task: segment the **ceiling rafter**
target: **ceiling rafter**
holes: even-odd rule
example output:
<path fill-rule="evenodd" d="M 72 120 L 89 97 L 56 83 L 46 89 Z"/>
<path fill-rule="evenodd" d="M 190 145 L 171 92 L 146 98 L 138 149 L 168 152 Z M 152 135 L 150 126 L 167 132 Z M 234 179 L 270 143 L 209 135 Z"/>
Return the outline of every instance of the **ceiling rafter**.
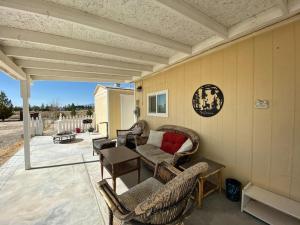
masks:
<path fill-rule="evenodd" d="M 104 79 L 108 79 L 123 80 L 130 79 L 133 77 L 129 76 L 125 76 L 106 74 L 98 74 L 79 72 L 64 71 L 60 71 L 41 69 L 25 69 L 25 72 L 29 75 L 43 76 L 52 77 L 75 77 L 93 79 L 99 78 Z"/>
<path fill-rule="evenodd" d="M 243 35 L 247 34 L 253 31 L 263 27 L 279 20 L 282 15 L 283 15 L 281 11 L 278 7 L 273 7 L 263 12 L 258 14 L 255 16 L 241 22 L 229 28 L 229 38 L 236 38 Z"/>
<path fill-rule="evenodd" d="M 67 62 L 67 61 L 90 65 L 95 65 L 113 68 L 120 68 L 141 71 L 152 71 L 153 66 L 133 63 L 124 62 L 113 60 L 93 57 L 78 55 L 59 52 L 44 50 L 26 48 L 14 47 L 4 47 L 3 50 L 7 56 L 11 56 L 17 58 L 23 57 L 35 59 L 54 60 Z"/>
<path fill-rule="evenodd" d="M 8 57 L 4 53 L 0 48 L 0 70 L 2 70 L 15 79 L 24 80 L 26 80 L 26 73 L 20 68 Z"/>
<path fill-rule="evenodd" d="M 285 15 L 289 13 L 288 4 L 288 0 L 275 0 L 280 8 L 284 16 Z"/>
<path fill-rule="evenodd" d="M 65 76 L 42 76 L 32 75 L 29 77 L 33 80 L 50 80 L 63 81 L 86 82 L 124 82 L 124 80 L 112 79 L 98 77 L 94 78 L 77 77 L 71 76 L 73 77 Z"/>
<path fill-rule="evenodd" d="M 208 16 L 187 3 L 181 0 L 156 0 L 157 2 L 187 18 L 199 24 L 224 39 L 228 39 L 228 35 L 227 28 L 214 20 Z"/>
<path fill-rule="evenodd" d="M 113 33 L 119 35 L 128 37 L 133 39 L 150 43 L 165 47 L 171 49 L 189 54 L 191 53 L 192 47 L 188 45 L 182 43 L 159 35 L 140 29 L 130 26 L 108 19 L 99 16 L 93 15 L 83 11 L 77 9 L 54 3 L 46 1 L 36 0 L 31 0 L 30 2 L 22 0 L 0 0 L 0 6 L 10 8 L 16 9 L 39 14 L 49 16 L 83 25 Z"/>
<path fill-rule="evenodd" d="M 34 31 L 9 27 L 5 26 L 0 26 L 0 39 L 9 40 L 19 40 L 29 42 L 56 46 L 73 49 L 76 49 L 89 52 L 98 53 L 116 56 L 135 60 L 139 60 L 147 62 L 162 64 L 168 64 L 168 58 L 160 56 L 139 52 L 126 49 L 113 47 L 96 43 L 89 42 L 56 35 Z"/>
<path fill-rule="evenodd" d="M 17 59 L 19 60 L 15 60 L 15 62 L 19 67 L 24 68 L 30 68 L 43 69 L 54 70 L 67 71 L 80 72 L 106 74 L 122 75 L 135 76 L 139 76 L 142 74 L 139 71 L 127 70 L 108 68 L 95 66 L 89 66 L 74 64 L 59 63 L 49 62 L 37 61 L 29 60 Z"/>

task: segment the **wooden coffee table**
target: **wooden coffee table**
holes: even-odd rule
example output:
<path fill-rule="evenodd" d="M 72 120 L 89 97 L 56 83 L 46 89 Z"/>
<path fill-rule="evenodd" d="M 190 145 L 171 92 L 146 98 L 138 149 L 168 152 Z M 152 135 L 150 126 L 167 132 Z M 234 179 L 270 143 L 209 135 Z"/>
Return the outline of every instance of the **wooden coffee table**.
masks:
<path fill-rule="evenodd" d="M 113 190 L 116 191 L 116 178 L 120 176 L 131 172 L 137 170 L 138 172 L 138 184 L 140 181 L 140 155 L 135 152 L 132 150 L 124 146 L 120 146 L 118 147 L 105 149 L 98 151 L 100 152 L 99 157 L 100 157 L 101 171 L 101 177 L 103 180 L 103 173 L 104 167 L 106 168 L 109 173 L 112 177 L 113 185 Z"/>
<path fill-rule="evenodd" d="M 180 169 L 184 170 L 200 162 L 206 162 L 208 165 L 208 169 L 205 173 L 201 173 L 199 176 L 199 184 L 198 197 L 197 201 L 199 207 L 202 207 L 203 199 L 210 194 L 216 191 L 221 191 L 222 185 L 222 169 L 226 167 L 223 165 L 208 159 L 204 157 L 196 157 L 178 167 L 180 167 Z"/>

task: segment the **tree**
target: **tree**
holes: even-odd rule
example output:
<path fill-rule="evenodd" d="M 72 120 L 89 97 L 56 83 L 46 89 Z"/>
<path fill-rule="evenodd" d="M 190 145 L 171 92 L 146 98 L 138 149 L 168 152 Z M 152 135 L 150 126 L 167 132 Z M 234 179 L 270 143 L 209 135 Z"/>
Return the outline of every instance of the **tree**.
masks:
<path fill-rule="evenodd" d="M 13 103 L 12 105 L 11 100 L 8 99 L 5 93 L 1 91 L 0 94 L 0 119 L 3 121 L 13 115 Z"/>
<path fill-rule="evenodd" d="M 42 110 L 40 111 L 45 111 L 45 106 L 46 105 L 42 104 L 40 109 Z"/>
<path fill-rule="evenodd" d="M 86 113 L 87 116 L 92 116 L 93 115 L 93 111 L 89 108 Z"/>
<path fill-rule="evenodd" d="M 71 116 L 75 116 L 76 114 L 76 107 L 73 102 L 70 107 L 71 115 Z"/>

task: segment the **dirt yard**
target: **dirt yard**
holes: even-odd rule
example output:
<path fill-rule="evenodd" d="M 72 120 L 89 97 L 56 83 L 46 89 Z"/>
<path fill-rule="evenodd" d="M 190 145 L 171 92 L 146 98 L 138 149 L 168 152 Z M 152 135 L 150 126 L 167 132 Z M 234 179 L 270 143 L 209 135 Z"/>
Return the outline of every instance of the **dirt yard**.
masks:
<path fill-rule="evenodd" d="M 0 166 L 6 162 L 12 155 L 14 155 L 23 144 L 23 137 L 22 139 L 23 133 L 23 122 L 21 121 L 12 121 L 8 122 L 0 122 Z"/>
<path fill-rule="evenodd" d="M 8 120 L 10 121 L 2 122 L 0 120 L 0 166 L 4 164 L 7 160 L 17 152 L 23 144 L 23 121 L 17 121 L 20 117 L 19 112 L 15 112 L 13 116 Z M 55 125 L 55 121 L 57 118 L 56 114 L 59 115 L 59 112 L 54 112 L 46 111 L 42 112 L 42 116 L 44 124 L 44 130 L 43 135 L 51 136 L 51 135 L 55 134 L 56 130 Z M 87 110 L 78 110 L 76 115 L 79 116 L 86 115 Z M 70 111 L 62 111 L 64 116 L 70 116 Z"/>

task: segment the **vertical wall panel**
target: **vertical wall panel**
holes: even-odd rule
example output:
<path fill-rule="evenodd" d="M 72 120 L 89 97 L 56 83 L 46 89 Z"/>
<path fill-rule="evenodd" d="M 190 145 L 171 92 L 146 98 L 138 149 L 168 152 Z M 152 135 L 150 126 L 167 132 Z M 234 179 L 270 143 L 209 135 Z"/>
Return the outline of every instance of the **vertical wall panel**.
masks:
<path fill-rule="evenodd" d="M 238 44 L 237 69 L 237 123 L 237 171 L 238 175 L 243 183 L 248 182 L 250 178 L 251 173 L 250 169 L 252 160 L 252 137 L 253 105 L 253 39 L 249 39 Z"/>
<path fill-rule="evenodd" d="M 200 87 L 201 85 L 201 61 L 199 58 L 198 60 L 194 60 L 186 64 L 185 69 L 185 94 L 186 96 L 184 100 L 185 104 L 185 110 L 186 126 L 189 127 L 194 130 L 199 131 L 200 131 L 201 122 L 200 121 L 200 116 L 193 110 L 192 105 L 192 98 L 196 89 Z M 186 110 L 186 109 L 190 109 L 191 110 Z"/>
<path fill-rule="evenodd" d="M 211 143 L 210 143 L 212 147 L 211 157 L 215 159 L 218 162 L 222 162 L 223 160 L 222 140 L 223 130 L 223 111 L 221 110 L 217 115 L 216 114 L 212 120 L 212 118 L 210 119 L 211 123 L 211 133 L 212 131 L 211 139 Z M 222 90 L 223 90 L 223 75 L 224 71 L 223 68 L 223 62 L 224 58 L 223 55 L 223 51 L 220 51 L 213 54 L 212 55 L 210 59 L 212 61 L 210 62 L 211 68 L 211 74 L 209 75 L 211 78 L 211 84 L 215 84 L 217 86 Z"/>
<path fill-rule="evenodd" d="M 177 114 L 176 107 L 177 107 L 176 105 L 177 91 L 176 93 L 177 81 L 176 70 L 174 69 L 170 69 L 166 74 L 166 85 L 168 90 L 169 98 L 169 110 L 168 123 L 171 124 L 176 124 L 176 118 Z"/>
<path fill-rule="evenodd" d="M 176 124 L 180 126 L 184 126 L 184 122 L 185 108 L 183 107 L 184 105 L 184 97 L 185 95 L 183 91 L 184 91 L 184 86 L 185 80 L 183 79 L 184 77 L 185 71 L 185 67 L 184 65 L 180 65 L 176 70 L 176 89 L 175 87 L 176 95 L 175 103 L 176 109 Z"/>
<path fill-rule="evenodd" d="M 264 99 L 269 100 L 271 106 L 267 109 L 258 109 L 254 108 L 253 131 L 253 143 L 252 176 L 252 181 L 258 185 L 262 187 L 269 187 L 270 163 L 271 146 L 272 108 L 272 40 L 272 32 L 269 32 L 254 38 L 254 101 L 258 99 Z"/>
<path fill-rule="evenodd" d="M 236 102 L 237 98 L 237 46 L 233 46 L 224 50 L 224 85 L 222 89 L 224 96 L 224 103 L 222 111 L 223 117 L 223 138 L 222 142 L 223 160 L 222 162 L 226 165 L 226 169 L 224 171 L 224 178 L 231 176 L 236 177 L 236 161 L 237 163 L 236 155 L 236 118 L 237 106 Z"/>
<path fill-rule="evenodd" d="M 201 139 L 202 137 L 201 143 L 202 153 L 208 157 L 212 158 L 213 152 L 213 145 L 211 144 L 212 140 L 212 134 L 213 136 L 212 129 L 212 122 L 213 118 L 207 117 L 207 118 L 199 116 L 201 121 L 200 131 Z M 211 55 L 209 55 L 206 57 L 201 58 L 201 85 L 205 84 L 209 84 L 212 83 L 211 70 Z"/>
<path fill-rule="evenodd" d="M 294 30 L 295 28 L 296 54 L 295 60 L 296 66 L 296 80 L 295 85 L 296 89 L 295 104 L 295 123 L 294 144 L 294 148 L 292 166 L 292 171 L 291 192 L 291 197 L 299 201 L 300 201 L 300 21 L 298 21 L 295 25 Z"/>
<path fill-rule="evenodd" d="M 285 195 L 289 194 L 290 177 L 291 169 L 291 156 L 293 148 L 294 117 L 295 91 L 295 53 L 293 26 L 289 25 L 274 31 L 273 36 L 273 88 L 272 133 L 271 169 L 270 180 L 270 187 L 275 191 Z"/>

